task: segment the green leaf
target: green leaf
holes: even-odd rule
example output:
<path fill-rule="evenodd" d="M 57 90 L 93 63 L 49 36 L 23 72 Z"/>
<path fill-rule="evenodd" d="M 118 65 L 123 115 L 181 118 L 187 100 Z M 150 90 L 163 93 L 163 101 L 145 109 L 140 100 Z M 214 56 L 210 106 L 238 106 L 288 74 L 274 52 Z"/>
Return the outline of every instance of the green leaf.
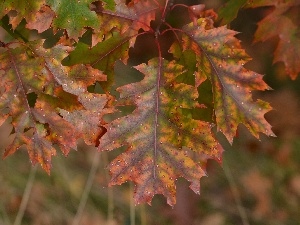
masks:
<path fill-rule="evenodd" d="M 259 132 L 274 136 L 270 126 L 264 118 L 264 114 L 272 109 L 269 104 L 260 100 L 254 101 L 252 99 L 251 92 L 255 90 L 266 90 L 270 89 L 262 79 L 262 75 L 246 69 L 243 66 L 249 59 L 248 55 L 240 48 L 238 40 L 234 36 L 236 32 L 228 29 L 224 26 L 218 28 L 206 29 L 206 19 L 199 19 L 196 27 L 192 22 L 183 28 L 184 32 L 183 41 L 184 49 L 193 49 L 197 55 L 198 69 L 198 79 L 203 80 L 203 76 L 211 79 L 214 102 L 214 106 L 218 130 L 223 133 L 231 144 L 236 133 L 237 127 L 240 123 L 245 125 L 255 137 L 259 138 Z"/>
<path fill-rule="evenodd" d="M 104 8 L 108 10 L 114 11 L 116 6 L 116 4 L 114 0 L 102 0 L 102 1 L 104 4 Z"/>
<path fill-rule="evenodd" d="M 200 84 L 199 80 L 196 80 L 199 82 L 195 84 L 195 79 L 196 61 L 196 57 L 195 53 L 191 50 L 189 50 L 183 51 L 183 50 L 180 45 L 176 42 L 175 42 L 170 48 L 169 52 L 173 54 L 173 56 L 177 59 L 177 63 L 183 65 L 186 71 L 185 71 L 178 77 L 180 78 L 176 80 L 187 84 L 195 85 L 197 88 Z"/>
<path fill-rule="evenodd" d="M 221 149 L 211 133 L 211 125 L 205 122 L 193 120 L 190 115 L 184 113 L 184 109 L 197 107 L 198 105 L 194 99 L 198 98 L 197 89 L 193 86 L 176 82 L 176 78 L 182 73 L 183 66 L 161 59 L 151 59 L 147 65 L 144 64 L 134 67 L 145 75 L 144 79 L 140 82 L 126 85 L 117 89 L 120 93 L 120 105 L 136 105 L 136 109 L 129 115 L 113 121 L 107 126 L 107 132 L 100 140 L 99 150 L 112 150 L 120 147 L 124 145 L 129 146 L 126 152 L 120 155 L 111 163 L 109 167 L 112 178 L 110 185 L 120 184 L 129 180 L 133 181 L 136 185 L 134 198 L 136 203 L 147 202 L 150 204 L 152 199 L 155 194 L 163 194 L 167 199 L 168 204 L 174 205 L 176 201 L 175 196 L 175 182 L 178 177 L 183 177 L 191 183 L 190 187 L 194 192 L 199 193 L 200 183 L 199 179 L 205 174 L 201 167 L 200 155 L 205 155 L 209 158 L 221 158 Z"/>
<path fill-rule="evenodd" d="M 107 91 L 113 83 L 114 79 L 114 65 L 117 60 L 121 60 L 125 63 L 127 63 L 128 56 L 128 52 L 130 37 L 123 35 L 118 34 L 120 33 L 115 33 L 112 37 L 98 44 L 92 48 L 88 45 L 79 42 L 75 50 L 71 52 L 69 56 L 64 60 L 66 65 L 83 64 L 89 64 L 93 67 L 98 69 L 104 72 L 107 76 L 107 85 L 103 86 Z M 89 57 L 81 57 L 84 55 Z"/>
<path fill-rule="evenodd" d="M 240 1 L 233 0 L 229 0 L 223 7 L 219 9 L 218 14 L 218 18 L 221 19 L 221 24 L 223 25 L 228 24 L 234 20 L 237 16 L 240 9 L 245 5 L 248 0 L 238 0 Z"/>
<path fill-rule="evenodd" d="M 47 3 L 56 14 L 56 17 L 53 22 L 53 27 L 56 28 L 66 29 L 70 38 L 77 40 L 84 32 L 83 28 L 85 27 L 98 28 L 98 22 L 96 13 L 90 10 L 89 5 L 95 0 L 83 0 L 77 1 L 71 0 L 73 1 L 67 0 L 47 0 Z"/>

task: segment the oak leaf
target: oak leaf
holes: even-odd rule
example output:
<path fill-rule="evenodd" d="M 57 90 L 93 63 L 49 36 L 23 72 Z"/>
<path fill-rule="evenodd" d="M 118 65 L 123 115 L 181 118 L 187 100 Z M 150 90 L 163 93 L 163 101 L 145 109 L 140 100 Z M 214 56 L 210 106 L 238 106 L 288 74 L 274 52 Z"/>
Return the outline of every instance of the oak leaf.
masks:
<path fill-rule="evenodd" d="M 24 46 L 13 49 L 8 47 L 6 51 L 0 55 L 0 61 L 1 79 L 0 83 L 2 87 L 0 101 L 1 116 L 6 117 L 11 116 L 12 118 L 13 131 L 14 137 L 12 143 L 6 148 L 4 156 L 12 154 L 22 146 L 26 146 L 28 153 L 33 164 L 39 162 L 49 174 L 51 165 L 51 155 L 54 155 L 56 151 L 53 147 L 51 142 L 46 138 L 47 132 L 44 126 L 36 119 L 31 106 L 27 98 L 27 94 L 33 91 L 41 92 L 48 82 L 47 77 L 40 72 L 36 71 L 43 71 L 43 62 L 42 58 L 34 57 L 31 58 L 27 51 L 28 49 Z"/>
<path fill-rule="evenodd" d="M 274 136 L 271 127 L 265 119 L 263 115 L 271 109 L 268 103 L 261 100 L 253 101 L 250 93 L 255 90 L 266 90 L 270 89 L 266 83 L 262 79 L 262 75 L 244 68 L 244 64 L 249 61 L 249 57 L 240 46 L 238 41 L 234 36 L 237 32 L 228 29 L 224 26 L 216 28 L 210 28 L 210 23 L 204 18 L 198 20 L 196 27 L 192 22 L 182 28 L 184 34 L 182 38 L 184 50 L 191 49 L 195 52 L 198 69 L 195 74 L 196 79 L 195 83 L 198 84 L 207 78 L 211 80 L 213 95 L 214 105 L 217 127 L 226 137 L 231 144 L 236 133 L 237 127 L 240 123 L 244 124 L 255 137 L 259 138 L 259 132 Z M 206 27 L 209 23 L 209 28 Z"/>
<path fill-rule="evenodd" d="M 211 131 L 211 124 L 204 122 L 195 120 L 184 113 L 184 109 L 193 108 L 199 106 L 195 100 L 198 96 L 196 88 L 190 85 L 176 82 L 176 77 L 182 73 L 183 67 L 173 61 L 171 62 L 161 59 L 152 59 L 147 64 L 142 64 L 134 67 L 145 75 L 144 79 L 140 82 L 129 84 L 121 87 L 116 90 L 120 92 L 120 101 L 119 105 L 136 105 L 136 109 L 129 115 L 113 121 L 106 126 L 107 132 L 100 140 L 99 150 L 112 150 L 125 145 L 128 147 L 126 151 L 113 160 L 109 167 L 112 178 L 109 185 L 121 184 L 127 181 L 132 181 L 136 184 L 134 197 L 136 203 L 147 202 L 150 204 L 152 199 L 155 194 L 163 194 L 167 199 L 168 204 L 173 205 L 176 203 L 175 196 L 176 191 L 175 182 L 178 177 L 183 177 L 191 183 L 190 187 L 195 193 L 200 193 L 200 178 L 206 174 L 201 167 L 201 163 L 197 160 L 193 160 L 193 155 L 199 155 L 203 154 L 207 155 L 211 158 L 221 158 L 221 148 L 215 140 Z"/>
<path fill-rule="evenodd" d="M 254 36 L 254 43 L 266 41 L 274 37 L 279 37 L 277 48 L 274 53 L 274 63 L 280 62 L 284 63 L 286 72 L 292 79 L 296 79 L 300 71 L 299 61 L 300 59 L 300 45 L 298 17 L 300 13 L 300 2 L 297 0 L 289 0 L 285 1 L 277 0 L 244 0 L 240 1 L 230 0 L 224 7 L 219 10 L 219 14 L 222 20 L 222 24 L 230 23 L 232 20 L 236 18 L 238 11 L 242 8 L 251 8 L 268 7 L 271 9 L 265 17 L 258 23 L 258 27 Z"/>
<path fill-rule="evenodd" d="M 299 34 L 300 30 L 299 25 L 300 1 L 296 0 L 280 1 L 269 1 L 254 0 L 245 6 L 252 8 L 268 6 L 273 7 L 272 13 L 270 13 L 258 23 L 258 27 L 255 33 L 254 42 L 263 42 L 273 37 L 278 37 L 279 41 L 276 49 L 274 53 L 274 63 L 279 62 L 284 62 L 286 72 L 292 79 L 296 79 L 300 71 L 300 66 L 299 62 L 300 58 L 300 39 Z"/>
<path fill-rule="evenodd" d="M 76 128 L 76 126 L 61 117 L 59 110 L 64 110 L 71 112 L 78 110 L 85 110 L 85 105 L 79 101 L 82 97 L 88 95 L 87 86 L 96 82 L 96 80 L 105 80 L 106 78 L 101 72 L 88 66 L 78 65 L 71 67 L 62 66 L 60 61 L 66 56 L 68 47 L 58 45 L 51 49 L 43 49 L 41 40 L 33 42 L 23 43 L 16 48 L 12 48 L 8 45 L 4 48 L 7 50 L 0 54 L 0 76 L 1 94 L 0 101 L 1 125 L 8 117 L 12 117 L 12 122 L 13 128 L 12 132 L 13 138 L 12 143 L 6 147 L 4 155 L 5 157 L 12 154 L 22 146 L 26 148 L 33 164 L 38 162 L 49 174 L 51 166 L 51 156 L 57 152 L 52 144 L 57 144 L 66 156 L 69 152 L 71 148 L 76 149 L 76 143 L 78 138 L 85 137 L 81 130 Z M 33 93 L 37 96 L 34 102 L 29 102 L 28 95 Z M 92 125 L 100 131 L 99 122 Z M 69 82 L 70 87 L 64 83 Z M 96 137 L 92 140 L 96 141 Z M 95 132 L 95 129 L 90 131 Z"/>

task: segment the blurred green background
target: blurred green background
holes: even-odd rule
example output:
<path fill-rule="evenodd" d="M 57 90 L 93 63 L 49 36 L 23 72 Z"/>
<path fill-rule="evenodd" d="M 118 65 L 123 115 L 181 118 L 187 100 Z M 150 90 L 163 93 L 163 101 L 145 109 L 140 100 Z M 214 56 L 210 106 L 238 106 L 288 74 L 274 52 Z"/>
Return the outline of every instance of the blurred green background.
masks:
<path fill-rule="evenodd" d="M 0 162 L 0 225 L 22 224 L 27 225 L 62 225 L 67 224 L 94 225 L 134 225 L 159 225 L 163 224 L 186 225 L 234 225 L 238 224 L 265 225 L 295 225 L 300 224 L 300 111 L 300 77 L 293 81 L 284 74 L 284 67 L 282 63 L 272 64 L 272 56 L 278 40 L 274 38 L 264 43 L 251 44 L 256 25 L 263 15 L 263 9 L 255 10 L 254 9 L 241 10 L 237 19 L 229 26 L 233 29 L 242 32 L 236 36 L 242 40 L 242 45 L 253 58 L 245 67 L 265 75 L 264 80 L 275 90 L 262 93 L 255 93 L 254 97 L 269 101 L 274 109 L 265 116 L 272 126 L 277 138 L 271 138 L 261 135 L 260 141 L 251 136 L 243 126 L 239 126 L 238 135 L 231 147 L 220 134 L 219 138 L 225 149 L 223 163 L 223 167 L 215 161 L 209 160 L 207 171 L 209 176 L 201 179 L 201 196 L 194 194 L 188 187 L 188 183 L 182 179 L 178 181 L 176 206 L 172 208 L 166 204 L 164 197 L 155 195 L 151 206 L 145 205 L 134 206 L 132 198 L 132 184 L 127 184 L 108 188 L 109 175 L 105 167 L 117 153 L 97 153 L 95 148 L 86 146 L 79 141 L 77 151 L 72 151 L 66 159 L 58 150 L 57 156 L 53 158 L 53 168 L 49 177 L 40 167 L 32 167 L 25 149 L 20 151 Z M 0 128 L 0 149 L 3 153 L 5 144 L 9 141 L 7 137 L 10 131 L 10 126 L 9 122 Z M 116 74 L 121 84 L 133 82 L 133 80 L 124 78 L 124 67 L 118 63 L 116 67 Z M 22 200 L 28 196 L 28 203 L 25 207 L 22 222 L 15 220 L 22 207 Z M 16 29 L 27 37 L 33 38 L 38 34 L 26 31 L 23 24 Z M 223 1 L 208 1 L 198 1 L 206 4 L 208 8 L 218 8 Z M 49 45 L 56 40 L 59 35 L 51 36 L 51 31 L 46 31 L 42 36 L 48 39 Z M 0 40 L 7 42 L 13 39 L 0 27 Z M 85 205 L 85 197 L 83 193 L 88 197 Z M 31 191 L 25 195 L 26 189 Z M 140 52 L 134 52 L 138 56 Z M 144 44 L 143 40 L 139 42 Z"/>

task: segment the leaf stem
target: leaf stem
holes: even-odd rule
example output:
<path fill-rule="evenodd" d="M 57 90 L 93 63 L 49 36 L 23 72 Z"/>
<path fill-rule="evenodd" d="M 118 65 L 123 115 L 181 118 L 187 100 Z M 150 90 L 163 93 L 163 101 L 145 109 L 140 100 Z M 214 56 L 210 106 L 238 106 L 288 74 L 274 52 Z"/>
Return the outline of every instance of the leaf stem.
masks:
<path fill-rule="evenodd" d="M 167 8 L 169 3 L 169 0 L 166 0 L 164 9 L 162 15 L 162 19 L 165 19 L 166 13 Z"/>
<path fill-rule="evenodd" d="M 185 34 L 185 32 L 180 29 L 171 27 L 169 29 L 165 29 L 161 34 L 162 35 L 167 32 L 169 31 L 176 32 L 174 31 L 179 31 Z"/>
<path fill-rule="evenodd" d="M 172 5 L 173 0 L 166 0 L 165 4 L 161 17 L 160 21 L 156 29 L 155 30 L 155 36 L 157 37 L 159 35 L 160 31 L 159 31 L 161 26 L 165 23 L 165 19 L 167 14 L 170 10 L 169 11 L 170 7 L 171 3 Z"/>
<path fill-rule="evenodd" d="M 155 116 L 155 122 L 154 127 L 155 125 L 154 132 L 154 162 L 153 171 L 154 179 L 156 179 L 156 170 L 157 146 L 158 144 L 157 135 L 158 121 L 159 105 L 160 84 L 161 80 L 161 74 L 162 60 L 162 56 L 161 47 L 157 36 L 155 39 L 156 46 L 157 45 L 159 58 L 159 62 L 157 74 L 156 89 L 156 97 Z"/>
<path fill-rule="evenodd" d="M 164 24 L 169 27 L 168 31 L 171 31 L 169 30 L 173 31 L 174 35 L 175 35 L 176 39 L 178 42 L 179 44 L 180 42 L 179 37 L 175 31 L 169 23 L 165 22 Z M 165 32 L 164 31 L 160 34 L 163 35 Z"/>

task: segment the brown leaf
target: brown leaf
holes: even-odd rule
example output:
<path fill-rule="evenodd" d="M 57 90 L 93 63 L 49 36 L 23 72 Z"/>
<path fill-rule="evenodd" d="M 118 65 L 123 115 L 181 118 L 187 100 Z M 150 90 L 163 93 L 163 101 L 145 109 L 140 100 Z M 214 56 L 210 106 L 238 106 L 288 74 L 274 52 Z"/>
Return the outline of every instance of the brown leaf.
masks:
<path fill-rule="evenodd" d="M 274 10 L 273 10 L 262 20 L 258 23 L 258 27 L 255 35 L 254 42 L 265 41 L 273 37 L 279 37 L 279 41 L 276 50 L 274 54 L 274 63 L 278 62 L 282 62 L 285 64 L 286 72 L 292 79 L 296 79 L 300 71 L 300 66 L 299 62 L 300 58 L 300 39 L 299 35 L 300 29 L 295 18 L 299 15 L 300 11 L 300 1 L 296 0 L 280 1 L 279 0 L 275 1 L 270 0 L 266 1 L 254 0 L 249 3 L 251 4 L 246 4 L 247 7 L 252 8 L 260 7 L 265 6 L 273 6 Z"/>

